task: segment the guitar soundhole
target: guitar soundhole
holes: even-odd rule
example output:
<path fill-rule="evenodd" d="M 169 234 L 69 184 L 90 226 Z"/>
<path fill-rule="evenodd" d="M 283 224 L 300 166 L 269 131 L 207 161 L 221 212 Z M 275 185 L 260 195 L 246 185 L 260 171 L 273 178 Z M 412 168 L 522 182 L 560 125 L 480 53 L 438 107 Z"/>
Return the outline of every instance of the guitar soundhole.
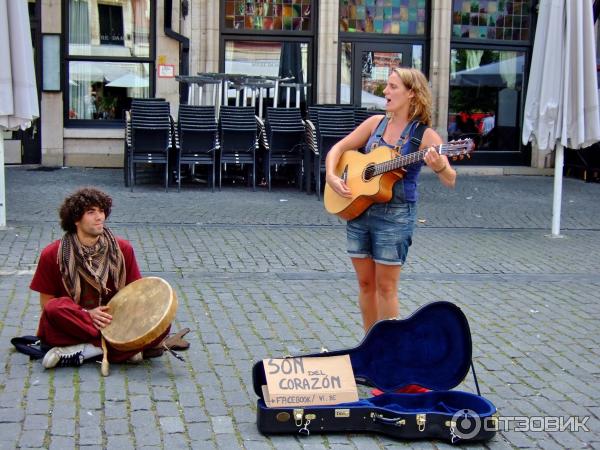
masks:
<path fill-rule="evenodd" d="M 366 166 L 364 171 L 363 172 L 363 181 L 370 181 L 375 175 L 375 166 L 374 164 L 370 164 Z"/>

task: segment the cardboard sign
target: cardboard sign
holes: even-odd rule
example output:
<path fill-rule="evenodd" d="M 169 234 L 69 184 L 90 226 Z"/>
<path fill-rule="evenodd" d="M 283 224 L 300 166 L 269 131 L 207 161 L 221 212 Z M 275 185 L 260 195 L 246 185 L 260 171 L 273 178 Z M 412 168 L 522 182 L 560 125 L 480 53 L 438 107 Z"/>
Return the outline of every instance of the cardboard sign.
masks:
<path fill-rule="evenodd" d="M 358 394 L 349 355 L 340 355 L 328 357 L 308 357 L 277 359 L 264 359 L 263 363 L 267 381 L 267 385 L 262 387 L 264 400 L 268 407 L 277 407 L 323 405 L 332 405 L 341 403 L 358 401 Z"/>

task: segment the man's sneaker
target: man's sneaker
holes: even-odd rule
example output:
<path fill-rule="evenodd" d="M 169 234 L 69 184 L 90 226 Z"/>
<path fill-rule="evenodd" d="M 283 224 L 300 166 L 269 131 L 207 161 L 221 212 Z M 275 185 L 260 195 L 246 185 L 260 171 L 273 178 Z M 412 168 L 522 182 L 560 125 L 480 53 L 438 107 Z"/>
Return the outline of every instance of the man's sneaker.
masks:
<path fill-rule="evenodd" d="M 47 369 L 57 367 L 68 367 L 66 366 L 75 367 L 83 365 L 84 358 L 83 354 L 84 344 L 79 344 L 65 347 L 54 347 L 47 352 L 42 361 L 43 367 Z"/>
<path fill-rule="evenodd" d="M 127 359 L 128 364 L 129 363 L 134 364 L 138 364 L 143 362 L 144 358 L 143 357 L 143 353 L 141 352 L 139 352 Z"/>

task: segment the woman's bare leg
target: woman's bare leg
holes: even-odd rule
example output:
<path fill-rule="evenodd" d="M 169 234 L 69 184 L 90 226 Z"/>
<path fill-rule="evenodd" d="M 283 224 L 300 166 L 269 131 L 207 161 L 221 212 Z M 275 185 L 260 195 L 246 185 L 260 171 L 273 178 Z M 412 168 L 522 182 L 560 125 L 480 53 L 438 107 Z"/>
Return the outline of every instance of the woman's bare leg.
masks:
<path fill-rule="evenodd" d="M 370 258 L 352 258 L 352 262 L 355 270 L 359 286 L 359 304 L 362 316 L 364 329 L 366 333 L 370 328 L 378 319 L 376 288 L 375 277 L 375 262 Z"/>

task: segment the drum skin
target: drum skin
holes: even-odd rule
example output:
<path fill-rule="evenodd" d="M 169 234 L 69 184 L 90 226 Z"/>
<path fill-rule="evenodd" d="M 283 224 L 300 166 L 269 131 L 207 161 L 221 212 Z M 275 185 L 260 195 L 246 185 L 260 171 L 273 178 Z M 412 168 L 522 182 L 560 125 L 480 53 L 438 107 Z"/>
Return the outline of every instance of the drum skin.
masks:
<path fill-rule="evenodd" d="M 112 315 L 112 322 L 100 331 L 108 343 L 114 348 L 121 351 L 139 351 L 156 339 L 165 332 L 175 317 L 178 305 L 176 296 L 169 283 L 158 277 L 146 277 L 129 284 L 115 294 L 108 304 L 109 309 L 107 312 Z"/>

